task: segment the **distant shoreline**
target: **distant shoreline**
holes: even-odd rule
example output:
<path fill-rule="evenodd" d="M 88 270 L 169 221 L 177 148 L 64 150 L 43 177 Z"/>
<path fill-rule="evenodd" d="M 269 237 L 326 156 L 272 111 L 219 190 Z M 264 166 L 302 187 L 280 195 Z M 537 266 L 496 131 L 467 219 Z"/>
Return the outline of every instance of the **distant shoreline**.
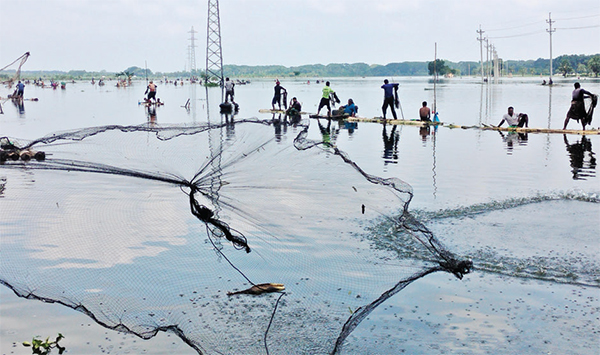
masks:
<path fill-rule="evenodd" d="M 350 64 L 346 63 L 314 64 L 287 67 L 280 65 L 223 65 L 224 76 L 242 78 L 299 77 L 303 78 L 324 77 L 354 77 L 409 76 L 430 76 L 429 62 L 399 62 L 382 65 L 377 64 L 355 63 Z M 562 76 L 561 66 L 565 63 L 570 69 L 569 74 L 584 76 L 598 76 L 600 70 L 595 66 L 588 68 L 590 61 L 600 62 L 600 53 L 591 55 L 563 55 L 553 59 L 554 72 L 553 77 Z M 549 76 L 550 59 L 540 58 L 536 60 L 500 60 L 502 76 L 541 76 Z M 21 72 L 21 78 L 53 78 L 59 80 L 76 80 L 106 77 L 107 78 L 116 78 L 118 74 L 122 72 L 74 70 L 65 71 L 57 70 L 26 70 L 27 63 Z M 479 76 L 481 69 L 479 61 L 468 61 L 454 62 L 442 60 L 445 68 L 456 76 Z M 156 72 L 135 66 L 131 66 L 123 71 L 132 72 L 135 77 L 164 78 L 188 78 L 193 74 L 188 71 L 166 72 Z M 0 80 L 5 80 L 15 74 L 16 70 L 5 70 L 0 73 Z M 203 71 L 196 71 L 193 76 L 202 77 Z"/>

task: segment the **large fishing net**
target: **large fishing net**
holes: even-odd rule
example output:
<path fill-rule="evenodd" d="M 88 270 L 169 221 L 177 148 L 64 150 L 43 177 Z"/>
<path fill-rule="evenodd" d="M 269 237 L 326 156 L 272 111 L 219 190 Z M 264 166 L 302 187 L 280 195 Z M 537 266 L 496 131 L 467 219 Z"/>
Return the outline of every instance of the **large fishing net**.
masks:
<path fill-rule="evenodd" d="M 107 126 L 55 133 L 32 141 L 4 138 L 0 201 L 7 228 L 2 231 L 0 281 L 22 297 L 60 303 L 83 312 L 105 327 L 150 338 L 160 331 L 171 331 L 200 353 L 225 353 L 320 354 L 344 353 L 344 349 L 377 353 L 383 342 L 352 337 L 353 331 L 385 316 L 372 311 L 414 281 L 433 272 L 446 271 L 461 279 L 472 265 L 449 252 L 426 227 L 409 213 L 412 187 L 398 179 L 385 179 L 370 175 L 353 162 L 349 156 L 328 143 L 307 139 L 308 121 L 283 125 L 289 134 L 281 137 L 281 123 L 254 119 L 228 120 L 219 124 Z"/>
<path fill-rule="evenodd" d="M 5 85 L 10 89 L 14 84 L 16 82 L 20 79 L 21 69 L 27 60 L 31 53 L 27 52 L 9 64 L 0 69 L 0 82 Z"/>

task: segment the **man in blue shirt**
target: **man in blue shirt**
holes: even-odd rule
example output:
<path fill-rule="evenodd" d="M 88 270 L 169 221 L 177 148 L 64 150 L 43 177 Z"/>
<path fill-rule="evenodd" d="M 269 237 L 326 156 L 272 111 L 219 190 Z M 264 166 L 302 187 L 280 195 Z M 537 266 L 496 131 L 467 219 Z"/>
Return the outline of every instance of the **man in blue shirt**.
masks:
<path fill-rule="evenodd" d="M 344 108 L 344 113 L 349 115 L 353 117 L 356 115 L 358 109 L 354 102 L 352 98 L 348 99 L 348 104 L 342 108 Z"/>
<path fill-rule="evenodd" d="M 16 94 L 17 97 L 23 97 L 24 93 L 24 90 L 25 86 L 20 80 L 16 86 L 17 91 Z"/>
<path fill-rule="evenodd" d="M 387 79 L 384 80 L 384 85 L 381 86 L 382 89 L 384 89 L 384 100 L 382 108 L 383 114 L 383 118 L 385 121 L 386 117 L 387 108 L 389 105 L 393 116 L 395 120 L 397 117 L 394 106 L 395 105 L 394 90 L 398 88 L 399 84 L 397 83 L 391 83 L 391 85 Z"/>

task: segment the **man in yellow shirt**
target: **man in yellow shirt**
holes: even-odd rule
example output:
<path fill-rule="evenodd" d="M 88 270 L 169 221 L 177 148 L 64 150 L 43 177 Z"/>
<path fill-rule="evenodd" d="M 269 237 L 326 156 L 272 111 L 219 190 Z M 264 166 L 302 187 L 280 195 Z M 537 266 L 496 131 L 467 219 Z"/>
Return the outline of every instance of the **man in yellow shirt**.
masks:
<path fill-rule="evenodd" d="M 322 91 L 322 97 L 318 107 L 317 116 L 319 116 L 320 112 L 321 109 L 325 106 L 327 106 L 328 112 L 327 116 L 331 116 L 330 95 L 335 94 L 334 90 L 330 87 L 330 83 L 331 82 L 327 81 Z"/>

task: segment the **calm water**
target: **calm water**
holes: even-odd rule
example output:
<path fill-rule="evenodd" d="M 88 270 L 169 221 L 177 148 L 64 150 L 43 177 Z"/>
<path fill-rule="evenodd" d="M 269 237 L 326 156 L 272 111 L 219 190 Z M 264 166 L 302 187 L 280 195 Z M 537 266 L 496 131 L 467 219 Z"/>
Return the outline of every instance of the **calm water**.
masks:
<path fill-rule="evenodd" d="M 379 352 L 436 353 L 561 353 L 594 354 L 600 350 L 598 339 L 600 301 L 598 253 L 600 249 L 600 184 L 596 173 L 595 153 L 600 145 L 599 136 L 532 134 L 525 136 L 487 131 L 440 128 L 425 130 L 415 127 L 359 123 L 355 126 L 342 123 L 310 120 L 309 139 L 323 139 L 319 124 L 330 133 L 332 141 L 370 175 L 398 178 L 413 187 L 414 197 L 409 208 L 453 253 L 473 259 L 475 270 L 460 281 L 448 274 L 434 274 L 417 281 L 379 307 L 349 338 L 348 353 L 375 349 Z M 146 86 L 141 82 L 119 90 L 110 81 L 103 88 L 79 81 L 60 91 L 26 86 L 26 97 L 39 97 L 39 102 L 26 101 L 21 109 L 6 101 L 1 119 L 2 135 L 29 141 L 59 131 L 106 125 L 140 125 L 151 120 L 158 125 L 222 122 L 217 109 L 220 93 L 212 88 L 208 99 L 202 87 L 159 84 L 158 95 L 166 104 L 151 115 L 139 104 Z M 497 124 L 509 105 L 529 114 L 531 127 L 562 128 L 572 89 L 570 80 L 550 88 L 539 85 L 540 79 L 510 78 L 497 85 L 482 86 L 477 80 L 456 78 L 438 84 L 437 105 L 441 121 L 462 125 Z M 166 275 L 178 275 L 185 280 L 193 278 L 196 255 L 188 251 L 190 241 L 180 236 L 188 232 L 162 228 L 161 218 L 180 219 L 179 226 L 190 222 L 174 213 L 181 208 L 181 197 L 154 186 L 141 188 L 115 179 L 104 190 L 91 195 L 97 203 L 89 206 L 78 202 L 72 206 L 102 212 L 102 205 L 125 191 L 141 203 L 148 192 L 160 196 L 163 214 L 152 214 L 156 223 L 134 214 L 126 218 L 110 217 L 123 228 L 134 230 L 141 224 L 153 231 L 151 241 L 124 240 L 124 249 L 135 250 L 145 244 L 134 260 L 124 254 L 96 253 L 104 244 L 92 245 L 81 259 L 93 260 L 109 273 L 135 274 L 138 267 L 183 256 L 178 266 L 163 266 Z M 65 312 L 33 300 L 18 300 L 5 288 L 2 297 L 2 336 L 1 353 L 27 353 L 12 343 L 26 340 L 33 334 L 23 323 L 31 321 L 24 310 L 36 306 L 34 313 Z M 85 334 L 84 321 L 70 316 L 59 327 L 37 318 L 37 329 L 46 336 L 58 331 L 89 339 L 64 343 L 76 353 L 95 352 L 96 347 L 121 352 L 112 342 L 123 337 L 119 347 L 136 353 L 140 342 L 99 329 Z M 353 98 L 362 117 L 381 116 L 382 78 L 332 79 L 332 86 L 342 101 Z M 236 100 L 242 108 L 235 119 L 255 117 L 267 119 L 272 117 L 257 110 L 270 107 L 274 83 L 269 80 L 254 80 L 250 85 L 236 86 Z M 400 78 L 400 97 L 404 118 L 415 118 L 421 101 L 433 102 L 433 84 L 424 78 Z M 41 188 L 32 181 L 45 181 L 52 173 L 0 171 L 7 200 L 18 206 L 10 192 L 17 190 L 24 196 Z M 3 259 L 9 250 L 26 256 L 32 251 L 13 248 L 10 240 L 27 235 L 14 226 L 34 218 L 25 206 L 1 218 Z M 282 81 L 283 86 L 303 103 L 303 111 L 316 112 L 322 86 L 311 79 L 311 85 L 303 81 Z M 376 268 L 367 262 L 348 280 L 369 288 L 370 278 L 359 276 L 359 271 L 393 281 L 396 266 L 404 262 L 390 258 Z M 274 124 L 267 129 L 282 147 L 290 144 L 301 128 Z M 145 348 L 146 353 L 189 352 L 174 335 L 168 340 L 152 339 L 160 345 Z M 372 251 L 407 256 L 402 247 L 378 237 L 366 240 Z M 67 191 L 58 178 L 44 190 L 46 200 L 68 205 Z M 339 193 L 330 177 L 318 176 L 324 170 L 307 162 L 304 171 L 313 170 L 313 174 L 297 174 L 316 183 L 321 179 L 331 186 L 332 197 Z M 221 143 L 253 136 L 237 126 L 213 137 Z M 290 263 L 288 273 L 301 280 L 302 264 Z M 600 82 L 582 81 L 582 86 L 591 92 L 600 93 Z M 43 259 L 56 267 L 56 256 L 44 250 L 36 256 Z M 152 292 L 140 283 L 127 297 Z M 102 178 L 88 177 L 78 184 L 107 183 Z M 86 290 L 100 288 L 90 279 L 79 285 Z M 288 229 L 290 224 L 271 222 L 274 229 Z M 93 153 L 98 147 L 93 139 L 84 147 Z M 332 281 L 324 274 L 315 289 Z M 138 208 L 121 202 L 119 212 Z M 258 207 L 246 207 L 249 215 L 259 215 Z M 46 250 L 52 242 L 46 239 L 39 247 Z M 78 260 L 61 259 L 62 267 Z M 185 175 L 187 166 L 177 165 L 178 171 Z M 100 147 L 107 155 L 113 152 L 110 147 Z M 191 110 L 181 107 L 190 99 Z M 577 122 L 570 122 L 569 128 L 578 128 Z M 34 209 L 43 215 L 44 206 Z M 117 228 L 103 233 L 120 233 Z M 325 270 L 327 265 L 312 265 Z M 249 197 L 261 199 L 261 193 Z"/>

